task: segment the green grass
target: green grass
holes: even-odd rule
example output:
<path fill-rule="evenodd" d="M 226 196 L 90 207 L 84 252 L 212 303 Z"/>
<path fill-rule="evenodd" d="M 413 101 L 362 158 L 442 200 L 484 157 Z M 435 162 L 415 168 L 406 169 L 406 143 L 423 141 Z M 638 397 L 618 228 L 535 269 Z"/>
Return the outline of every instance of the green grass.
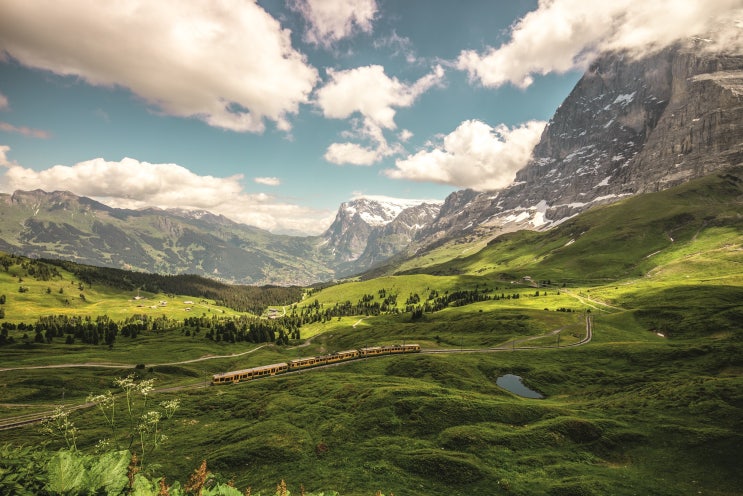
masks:
<path fill-rule="evenodd" d="M 333 489 L 345 496 L 385 493 L 441 495 L 504 494 L 528 495 L 739 494 L 743 479 L 738 463 L 743 434 L 743 289 L 740 183 L 728 177 L 713 176 L 680 188 L 595 210 L 546 233 L 511 233 L 477 253 L 434 265 L 421 262 L 414 271 L 327 287 L 296 304 L 299 308 L 317 301 L 325 307 L 385 291 L 397 293 L 399 307 L 410 294 L 487 288 L 494 294 L 513 297 L 445 309 L 414 320 L 411 314 L 342 317 L 301 327 L 307 345 L 269 346 L 217 343 L 175 331 L 142 334 L 134 340 L 119 337 L 113 347 L 18 344 L 2 348 L 5 367 L 58 363 L 105 362 L 122 364 L 114 369 L 36 369 L 0 372 L 0 415 L 6 417 L 46 409 L 57 403 L 78 404 L 89 394 L 110 390 L 114 379 L 135 372 L 143 378 L 155 378 L 159 386 L 201 384 L 209 374 L 368 345 L 417 342 L 427 349 L 506 348 L 500 351 L 383 357 L 242 384 L 155 394 L 155 401 L 178 397 L 183 405 L 167 426 L 168 443 L 151 457 L 155 472 L 183 482 L 202 459 L 237 485 L 269 493 L 282 478 L 296 495 L 301 482 L 308 490 Z M 73 413 L 84 450 L 107 434 L 95 410 Z M 497 377 L 507 373 L 520 375 L 527 386 L 545 395 L 543 400 L 522 399 L 496 386 Z M 1 440 L 21 444 L 50 442 L 49 449 L 60 446 L 34 428 L 0 432 Z M 106 301 L 110 312 L 126 296 L 94 286 L 86 299 Z M 585 312 L 590 310 L 595 334 L 589 345 L 567 348 L 585 333 Z M 242 354 L 192 363 L 160 365 L 213 355 Z M 28 293 L 44 299 L 42 285 Z M 547 278 L 552 284 L 537 288 L 533 284 Z M 95 306 L 77 309 L 93 314 Z"/>
<path fill-rule="evenodd" d="M 553 494 L 568 487 L 589 494 L 686 494 L 700 490 L 716 494 L 735 494 L 741 482 L 734 456 L 742 439 L 736 415 L 743 403 L 740 376 L 729 367 L 740 366 L 740 348 L 728 345 L 690 346 L 659 343 L 601 344 L 575 349 L 481 354 L 389 357 L 239 385 L 179 393 L 184 405 L 168 428 L 170 442 L 157 458 L 164 472 L 182 480 L 204 457 L 212 469 L 234 478 L 238 487 L 271 488 L 283 477 L 295 492 L 300 481 L 310 490 L 332 488 L 346 495 L 372 494 L 377 489 L 403 494 Z M 529 386 L 547 394 L 547 400 L 523 400 L 495 386 L 496 377 L 508 372 L 522 375 Z M 88 440 L 104 434 L 93 410 L 74 418 Z M 38 435 L 27 430 L 23 435 L 27 442 Z M 82 381 L 94 387 L 95 378 Z"/>
<path fill-rule="evenodd" d="M 171 295 L 132 291 L 126 291 L 98 284 L 91 285 L 83 284 L 67 271 L 58 268 L 59 275 L 47 280 L 40 280 L 28 275 L 28 270 L 17 264 L 9 267 L 7 271 L 0 269 L 0 295 L 6 295 L 6 302 L 2 307 L 5 312 L 5 321 L 16 323 L 23 322 L 32 323 L 41 316 L 50 315 L 107 315 L 115 320 L 121 320 L 136 314 L 144 314 L 154 317 L 166 316 L 173 319 L 182 319 L 189 316 L 205 314 L 234 315 L 239 313 L 226 307 L 215 305 L 215 302 L 187 295 Z M 20 292 L 21 286 L 28 291 Z"/>

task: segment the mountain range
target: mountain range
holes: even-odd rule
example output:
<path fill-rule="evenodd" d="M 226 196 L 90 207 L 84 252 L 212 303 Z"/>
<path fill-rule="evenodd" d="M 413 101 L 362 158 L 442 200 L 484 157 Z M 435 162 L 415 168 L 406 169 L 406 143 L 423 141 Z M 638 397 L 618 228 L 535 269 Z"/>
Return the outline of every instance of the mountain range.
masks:
<path fill-rule="evenodd" d="M 591 65 L 548 123 L 527 165 L 517 173 L 514 183 L 499 191 L 455 191 L 441 203 L 415 203 L 378 198 L 361 198 L 342 204 L 332 225 L 319 237 L 278 235 L 203 211 L 147 209 L 139 210 L 116 209 L 69 192 L 20 191 L 0 195 L 0 250 L 33 257 L 58 258 L 87 264 L 171 274 L 192 273 L 240 284 L 304 285 L 350 276 L 373 268 L 394 257 L 412 256 L 449 243 L 490 240 L 503 233 L 524 229 L 549 229 L 594 206 L 614 202 L 628 196 L 662 190 L 696 178 L 743 163 L 743 56 L 706 51 L 703 40 L 695 39 L 637 60 L 624 53 L 606 53 Z"/>

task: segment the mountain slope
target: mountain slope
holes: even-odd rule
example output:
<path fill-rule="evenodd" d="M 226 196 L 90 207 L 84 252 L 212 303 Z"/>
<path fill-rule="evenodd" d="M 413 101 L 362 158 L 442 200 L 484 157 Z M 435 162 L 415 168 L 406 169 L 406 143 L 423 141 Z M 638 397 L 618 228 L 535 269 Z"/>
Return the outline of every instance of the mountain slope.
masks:
<path fill-rule="evenodd" d="M 691 41 L 636 61 L 621 53 L 606 54 L 592 65 L 557 111 L 545 129 L 529 163 L 517 175 L 513 184 L 501 191 L 476 194 L 457 192 L 437 220 L 422 233 L 417 241 L 423 247 L 470 233 L 491 237 L 499 233 L 523 229 L 542 229 L 555 225 L 593 205 L 613 202 L 630 195 L 663 189 L 743 162 L 743 54 L 706 53 L 701 41 Z"/>
<path fill-rule="evenodd" d="M 308 285 L 358 273 L 407 247 L 415 233 L 434 219 L 440 206 L 411 201 L 360 199 L 342 205 L 332 226 L 321 236 L 306 237 L 278 235 L 203 211 L 146 209 L 140 210 L 115 209 L 98 202 L 66 192 L 17 191 L 11 195 L 0 194 L 0 250 L 37 258 L 57 258 L 92 265 L 167 274 L 197 274 L 233 283 L 254 284 Z"/>
<path fill-rule="evenodd" d="M 435 203 L 404 203 L 388 201 L 379 201 L 362 198 L 341 205 L 335 220 L 323 236 L 323 249 L 331 253 L 337 265 L 337 275 L 342 277 L 352 275 L 368 269 L 378 263 L 382 262 L 399 253 L 404 253 L 416 235 L 436 218 L 441 206 Z"/>
<path fill-rule="evenodd" d="M 33 257 L 58 258 L 87 264 L 168 274 L 193 273 L 232 282 L 259 284 L 271 283 L 304 284 L 332 277 L 332 270 L 322 264 L 315 248 L 315 239 L 280 236 L 252 227 L 236 223 L 224 217 L 202 212 L 168 211 L 156 209 L 135 210 L 115 209 L 89 199 L 78 197 L 68 192 L 47 193 L 39 190 L 30 192 L 18 191 L 11 195 L 0 195 L 0 227 L 2 234 L 0 249 Z"/>
<path fill-rule="evenodd" d="M 534 281 L 546 280 L 565 282 L 598 283 L 605 280 L 643 277 L 660 277 L 659 267 L 663 267 L 662 279 L 673 280 L 676 273 L 684 272 L 671 268 L 680 264 L 695 264 L 699 273 L 707 273 L 710 280 L 723 280 L 726 274 L 737 274 L 743 245 L 743 166 L 715 173 L 663 191 L 634 196 L 610 205 L 598 206 L 571 219 L 548 231 L 521 231 L 504 235 L 492 240 L 487 247 L 475 254 L 428 267 L 409 270 L 405 272 L 446 275 L 463 274 L 491 275 L 520 280 L 525 277 Z"/>

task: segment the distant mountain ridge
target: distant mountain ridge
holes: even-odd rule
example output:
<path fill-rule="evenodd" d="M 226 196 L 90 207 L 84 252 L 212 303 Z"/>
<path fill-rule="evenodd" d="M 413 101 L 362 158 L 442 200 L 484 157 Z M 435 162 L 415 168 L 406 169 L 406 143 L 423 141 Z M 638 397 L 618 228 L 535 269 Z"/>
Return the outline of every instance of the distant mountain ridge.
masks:
<path fill-rule="evenodd" d="M 116 209 L 68 192 L 19 191 L 0 196 L 0 250 L 31 256 L 65 259 L 89 264 L 170 274 L 191 273 L 243 284 L 308 284 L 350 276 L 379 266 L 394 257 L 414 256 L 439 245 L 474 240 L 486 241 L 507 232 L 523 229 L 548 229 L 594 206 L 614 202 L 627 196 L 660 190 L 743 163 L 743 54 L 708 53 L 702 40 L 690 40 L 637 61 L 621 53 L 608 53 L 594 62 L 559 108 L 546 127 L 529 163 L 517 173 L 514 183 L 499 191 L 458 190 L 441 202 L 392 201 L 384 198 L 359 198 L 341 205 L 332 225 L 320 236 L 280 236 L 203 211 L 146 209 L 142 210 Z"/>
<path fill-rule="evenodd" d="M 421 230 L 434 221 L 440 209 L 440 204 L 431 202 L 423 203 L 407 201 L 380 200 L 361 198 L 348 202 L 344 202 L 340 207 L 334 221 L 322 236 L 322 248 L 329 252 L 338 266 L 338 275 L 347 276 L 367 269 L 406 249 Z"/>
<path fill-rule="evenodd" d="M 56 258 L 93 265 L 166 274 L 196 274 L 232 283 L 255 284 L 307 285 L 360 272 L 407 246 L 419 228 L 434 220 L 438 205 L 407 201 L 378 200 L 362 198 L 343 204 L 333 225 L 321 236 L 298 236 L 276 235 L 264 230 L 235 222 L 223 216 L 204 211 L 150 208 L 135 210 L 112 208 L 94 200 L 63 191 L 49 192 L 34 190 L 0 194 L 0 250 L 40 258 Z"/>

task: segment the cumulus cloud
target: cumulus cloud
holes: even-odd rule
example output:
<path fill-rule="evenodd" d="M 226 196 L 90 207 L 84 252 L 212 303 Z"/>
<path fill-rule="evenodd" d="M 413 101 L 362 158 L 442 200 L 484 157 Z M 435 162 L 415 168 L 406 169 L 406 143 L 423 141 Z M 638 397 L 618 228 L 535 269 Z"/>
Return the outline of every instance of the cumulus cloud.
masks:
<path fill-rule="evenodd" d="M 240 132 L 263 132 L 266 120 L 275 122 L 279 129 L 290 130 L 289 116 L 297 112 L 299 105 L 306 102 L 318 78 L 317 72 L 291 45 L 290 32 L 285 29 L 253 0 L 198 0 L 183 2 L 177 0 L 110 2 L 92 2 L 84 0 L 48 1 L 9 0 L 4 2 L 0 19 L 0 58 L 5 53 L 27 66 L 79 78 L 92 85 L 125 87 L 165 114 L 183 117 L 197 117 L 212 126 Z"/>
<path fill-rule="evenodd" d="M 0 121 L 0 131 L 9 132 L 20 134 L 29 137 L 37 138 L 42 139 L 46 139 L 50 137 L 50 135 L 47 131 L 31 128 L 24 126 L 17 126 L 4 122 Z"/>
<path fill-rule="evenodd" d="M 0 189 L 6 192 L 40 189 L 48 191 L 67 190 L 79 195 L 95 199 L 112 207 L 134 209 L 152 207 L 204 210 L 223 215 L 235 221 L 277 232 L 287 232 L 317 234 L 326 229 L 332 219 L 332 212 L 318 211 L 281 201 L 275 197 L 264 194 L 247 194 L 239 183 L 243 178 L 240 174 L 228 177 L 200 176 L 177 164 L 154 164 L 129 158 L 116 162 L 98 158 L 78 163 L 71 166 L 59 165 L 40 171 L 30 169 L 8 160 L 9 147 L 0 146 L 0 165 L 6 168 L 5 173 L 0 179 Z"/>
<path fill-rule="evenodd" d="M 7 98 L 1 93 L 0 94 L 0 110 L 7 109 L 9 106 Z"/>
<path fill-rule="evenodd" d="M 394 129 L 395 107 L 410 107 L 419 96 L 443 80 L 444 72 L 442 66 L 436 66 L 432 72 L 424 76 L 414 83 L 409 85 L 386 75 L 381 65 L 371 65 L 342 71 L 328 70 L 329 82 L 317 91 L 316 103 L 321 109 L 325 117 L 343 119 L 358 111 L 367 120 L 382 128 Z"/>
<path fill-rule="evenodd" d="M 411 131 L 407 129 L 402 129 L 398 135 L 398 139 L 402 142 L 406 142 L 410 140 L 414 135 Z"/>
<path fill-rule="evenodd" d="M 525 166 L 546 124 L 542 121 L 530 121 L 518 127 L 510 129 L 503 124 L 494 128 L 476 119 L 463 122 L 432 149 L 421 151 L 404 159 L 396 160 L 395 168 L 383 171 L 388 177 L 423 182 L 432 182 L 479 190 L 491 190 L 503 188 L 511 184 L 517 171 Z"/>
<path fill-rule="evenodd" d="M 347 143 L 334 143 L 329 146 L 324 155 L 326 161 L 336 164 L 345 164 L 365 166 L 372 165 L 381 159 L 385 154 L 384 147 L 377 146 L 376 148 L 365 147 L 359 144 L 346 142 Z"/>
<path fill-rule="evenodd" d="M 720 30 L 716 25 L 721 18 L 728 18 L 732 15 L 741 17 L 741 0 L 614 0 L 607 2 L 586 2 L 582 0 L 540 0 L 537 10 L 530 12 L 512 26 L 510 40 L 497 48 L 490 47 L 481 54 L 473 50 L 461 51 L 456 66 L 469 74 L 470 79 L 488 87 L 497 87 L 507 83 L 526 88 L 534 81 L 532 76 L 554 72 L 561 73 L 575 69 L 583 69 L 598 53 L 609 50 L 624 50 L 636 57 L 666 47 L 681 39 Z M 740 27 L 728 22 L 727 35 L 732 29 L 740 37 Z"/>
<path fill-rule="evenodd" d="M 342 71 L 328 70 L 329 81 L 316 92 L 316 103 L 326 118 L 345 119 L 359 113 L 363 119 L 361 125 L 356 127 L 351 135 L 355 138 L 369 142 L 373 146 L 365 146 L 355 143 L 334 143 L 330 145 L 325 155 L 326 160 L 338 164 L 345 163 L 359 165 L 370 165 L 398 151 L 399 146 L 389 145 L 384 136 L 384 130 L 396 129 L 395 120 L 396 108 L 410 107 L 420 95 L 442 82 L 444 75 L 444 70 L 439 64 L 432 71 L 413 83 L 407 84 L 386 75 L 382 66 L 371 65 Z"/>
<path fill-rule="evenodd" d="M 253 179 L 255 183 L 270 186 L 279 186 L 281 183 L 280 179 L 276 177 L 257 177 Z"/>
<path fill-rule="evenodd" d="M 6 145 L 0 145 L 0 166 L 5 167 L 9 167 L 17 165 L 16 163 L 10 160 L 7 156 L 8 152 L 10 151 L 10 147 Z"/>
<path fill-rule="evenodd" d="M 339 40 L 352 36 L 356 31 L 371 32 L 374 18 L 378 11 L 376 0 L 294 0 L 291 4 L 292 8 L 301 13 L 308 25 L 305 37 L 308 42 L 328 47 Z"/>

